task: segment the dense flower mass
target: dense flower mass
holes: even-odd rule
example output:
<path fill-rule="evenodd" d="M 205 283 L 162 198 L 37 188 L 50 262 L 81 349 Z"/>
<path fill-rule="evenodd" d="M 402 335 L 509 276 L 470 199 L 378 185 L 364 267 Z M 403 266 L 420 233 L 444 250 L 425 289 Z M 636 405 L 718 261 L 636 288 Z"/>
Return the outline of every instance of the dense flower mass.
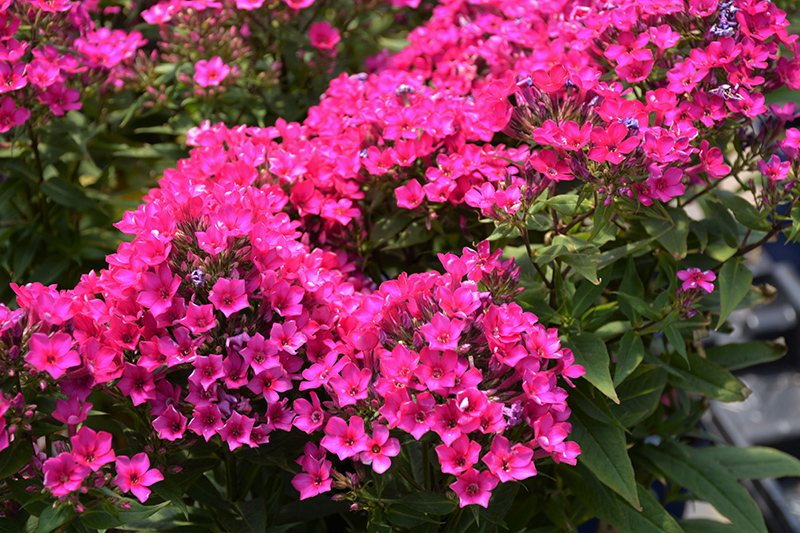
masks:
<path fill-rule="evenodd" d="M 203 124 L 186 135 L 192 151 L 115 227 L 132 238 L 107 257 L 108 268 L 88 274 L 68 291 L 36 283 L 13 286 L 20 309 L 0 308 L 0 367 L 19 384 L 16 396 L 0 396 L 0 450 L 25 437 L 36 407 L 26 402 L 25 391 L 46 391 L 58 399 L 41 417 L 61 422 L 68 437 L 35 457 L 36 465 L 23 473 L 28 484 L 73 502 L 85 488 L 113 488 L 145 502 L 168 464 L 165 458 L 204 438 L 239 454 L 268 443 L 276 432 L 302 433 L 305 440 L 291 483 L 303 500 L 335 489 L 364 489 L 363 465 L 380 475 L 391 471 L 404 443 L 433 442 L 439 471 L 461 504 L 487 507 L 494 487 L 536 476 L 538 460 L 575 465 L 581 449 L 573 440 L 567 389 L 587 371 L 562 342 L 563 334 L 520 305 L 520 267 L 484 239 L 458 254 L 439 253 L 439 271 L 407 273 L 375 283 L 365 274 L 372 191 L 385 186 L 392 205 L 424 218 L 428 228 L 450 207 L 475 220 L 516 231 L 542 230 L 542 242 L 525 242 L 530 257 L 566 256 L 562 271 L 533 264 L 553 292 L 575 270 L 595 285 L 598 261 L 582 262 L 575 242 L 594 248 L 595 227 L 583 226 L 582 197 L 568 205 L 552 201 L 560 187 L 584 187 L 595 208 L 614 206 L 671 208 L 688 192 L 713 186 L 732 171 L 715 139 L 740 132 L 750 146 L 765 147 L 759 161 L 749 161 L 767 180 L 754 194 L 759 208 L 777 206 L 795 184 L 782 185 L 800 166 L 800 132 L 790 130 L 778 140 L 795 107 L 766 107 L 764 94 L 785 85 L 800 89 L 800 59 L 779 50 L 800 51 L 783 13 L 768 1 L 700 1 L 546 2 L 449 0 L 436 7 L 432 20 L 409 34 L 410 46 L 392 58 L 371 58 L 372 74 L 339 75 L 302 123 L 279 121 L 267 128 Z M 58 115 L 81 105 L 69 81 L 85 70 L 112 80 L 129 74 L 125 66 L 145 42 L 139 34 L 90 26 L 72 41 L 78 56 L 50 47 L 36 48 L 28 63 L 14 37 L 23 5 L 0 2 L 0 133 L 24 124 L 36 100 Z M 113 447 L 110 433 L 90 427 L 89 412 L 103 393 L 147 423 L 146 445 L 122 454 Z M 236 80 L 237 72 L 210 51 L 192 62 L 191 82 L 205 95 Z M 681 281 L 680 304 L 688 309 L 713 288 L 714 271 L 693 268 L 669 271 Z M 177 19 L 214 6 L 170 0 L 148 8 L 141 16 L 167 34 Z M 309 25 L 310 43 L 332 59 L 341 35 L 326 22 Z M 73 3 L 22 3 L 47 13 L 70 11 L 77 26 L 88 16 Z M 260 9 L 261 2 L 236 1 L 238 10 Z M 657 310 L 643 303 L 635 312 L 656 317 Z M 535 218 L 547 201 L 553 216 Z M 295 10 L 314 2 L 286 2 Z"/>

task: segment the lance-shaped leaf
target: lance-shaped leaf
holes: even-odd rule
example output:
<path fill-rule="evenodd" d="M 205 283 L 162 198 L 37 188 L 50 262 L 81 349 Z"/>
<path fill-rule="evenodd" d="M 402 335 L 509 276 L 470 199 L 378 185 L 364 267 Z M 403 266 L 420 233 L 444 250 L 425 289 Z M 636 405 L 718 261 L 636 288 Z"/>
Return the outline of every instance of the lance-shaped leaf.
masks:
<path fill-rule="evenodd" d="M 772 448 L 764 447 L 751 447 L 747 448 L 731 447 L 710 447 L 696 450 L 697 455 L 708 460 L 715 461 L 721 465 L 738 479 L 756 479 L 790 477 L 800 477 L 800 460 L 788 454 Z"/>
<path fill-rule="evenodd" d="M 721 306 L 720 315 L 716 327 L 717 330 L 724 324 L 730 314 L 745 297 L 748 293 L 753 279 L 753 273 L 739 260 L 729 260 L 723 266 L 718 276 Z"/>
<path fill-rule="evenodd" d="M 584 377 L 604 394 L 618 404 L 619 400 L 615 391 L 609 368 L 610 358 L 604 342 L 600 336 L 592 333 L 583 333 L 579 335 L 571 335 L 564 339 L 565 345 L 573 351 L 576 362 L 584 367 L 586 371 Z"/>

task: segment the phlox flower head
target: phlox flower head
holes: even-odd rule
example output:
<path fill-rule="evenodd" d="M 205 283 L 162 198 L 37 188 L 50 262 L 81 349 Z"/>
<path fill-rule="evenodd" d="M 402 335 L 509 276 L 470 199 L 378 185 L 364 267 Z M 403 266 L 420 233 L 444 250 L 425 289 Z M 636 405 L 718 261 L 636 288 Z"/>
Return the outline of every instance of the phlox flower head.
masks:
<path fill-rule="evenodd" d="M 117 475 L 113 482 L 124 492 L 131 492 L 143 503 L 147 500 L 151 491 L 147 487 L 156 483 L 164 479 L 163 475 L 155 468 L 151 469 L 149 459 L 146 453 L 139 453 L 130 458 L 122 456 L 116 458 L 116 467 Z"/>
<path fill-rule="evenodd" d="M 762 174 L 768 178 L 772 182 L 783 180 L 788 177 L 791 166 L 791 163 L 787 161 L 781 162 L 780 158 L 776 155 L 772 155 L 768 161 L 762 160 L 758 162 L 758 167 Z"/>
<path fill-rule="evenodd" d="M 663 172 L 659 167 L 650 166 L 650 176 L 647 180 L 647 184 L 650 188 L 650 194 L 651 198 L 657 198 L 666 203 L 674 197 L 680 196 L 685 193 L 685 188 L 681 181 L 683 171 L 674 167 L 670 168 Z"/>
<path fill-rule="evenodd" d="M 29 343 L 30 352 L 25 356 L 25 361 L 37 370 L 41 372 L 47 371 L 54 379 L 60 378 L 70 368 L 81 364 L 81 359 L 77 352 L 71 349 L 73 340 L 69 334 L 59 332 L 50 337 L 42 333 L 33 333 Z"/>
<path fill-rule="evenodd" d="M 222 57 L 216 56 L 208 60 L 200 60 L 195 65 L 195 73 L 193 77 L 194 81 L 199 85 L 203 87 L 217 86 L 231 73 L 231 68 L 223 62 Z"/>
<path fill-rule="evenodd" d="M 682 290 L 687 291 L 698 287 L 702 288 L 705 292 L 710 293 L 714 291 L 714 286 L 712 282 L 717 278 L 713 271 L 703 271 L 698 268 L 690 268 L 678 272 L 677 277 L 683 281 L 682 286 Z"/>
<path fill-rule="evenodd" d="M 464 506 L 472 504 L 477 504 L 483 507 L 488 507 L 489 500 L 491 496 L 491 490 L 495 488 L 499 481 L 495 475 L 487 471 L 479 472 L 473 468 L 470 468 L 459 477 L 457 481 L 450 485 L 459 497 L 459 506 L 463 508 Z"/>
<path fill-rule="evenodd" d="M 9 97 L 7 96 L 0 99 L 0 133 L 4 133 L 8 131 L 13 127 L 21 125 L 25 123 L 29 119 L 31 115 L 30 111 L 23 107 L 17 108 L 15 102 Z"/>
<path fill-rule="evenodd" d="M 332 50 L 340 41 L 340 36 L 338 30 L 334 28 L 326 21 L 323 21 L 312 24 L 309 30 L 309 36 L 312 46 L 320 50 Z"/>
<path fill-rule="evenodd" d="M 64 496 L 78 489 L 90 472 L 89 468 L 76 463 L 72 455 L 68 452 L 64 452 L 55 457 L 46 460 L 43 466 L 44 478 L 44 484 L 54 496 Z"/>

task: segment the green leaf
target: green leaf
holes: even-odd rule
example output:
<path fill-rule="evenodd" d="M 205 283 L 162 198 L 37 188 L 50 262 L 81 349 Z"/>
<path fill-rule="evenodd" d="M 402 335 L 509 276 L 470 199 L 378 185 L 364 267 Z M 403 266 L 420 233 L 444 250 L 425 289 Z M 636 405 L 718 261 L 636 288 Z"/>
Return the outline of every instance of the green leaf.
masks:
<path fill-rule="evenodd" d="M 49 507 L 43 511 L 39 518 L 36 533 L 49 533 L 66 524 L 75 518 L 76 514 L 74 508 L 68 504 L 57 504 L 56 507 Z"/>
<path fill-rule="evenodd" d="M 660 318 L 660 314 L 641 298 L 620 291 L 615 293 L 618 297 L 620 302 L 620 308 L 622 308 L 623 303 L 636 312 L 645 317 L 652 320 L 657 320 Z"/>
<path fill-rule="evenodd" d="M 688 358 L 685 341 L 675 325 L 674 324 L 664 328 L 664 332 L 665 336 L 669 342 L 684 359 L 688 365 Z"/>
<path fill-rule="evenodd" d="M 670 373 L 668 380 L 673 386 L 702 394 L 708 398 L 726 402 L 742 401 L 747 398 L 750 392 L 745 385 L 728 371 L 712 361 L 701 357 L 693 352 L 688 352 L 688 362 L 672 358 L 672 366 L 668 369 Z"/>
<path fill-rule="evenodd" d="M 401 503 L 411 506 L 421 512 L 438 516 L 446 515 L 454 511 L 456 506 L 456 502 L 442 494 L 428 491 L 423 491 L 410 494 L 402 499 Z"/>
<path fill-rule="evenodd" d="M 409 505 L 401 504 L 392 504 L 386 514 L 387 520 L 396 526 L 403 527 L 413 527 L 425 523 L 434 523 L 438 525 L 439 521 L 425 513 Z"/>
<path fill-rule="evenodd" d="M 581 201 L 577 194 L 564 194 L 541 200 L 542 203 L 559 213 L 567 216 L 578 215 L 587 213 L 592 208 L 587 200 Z"/>
<path fill-rule="evenodd" d="M 404 211 L 387 217 L 383 217 L 376 221 L 370 233 L 370 240 L 376 247 L 387 242 L 408 226 L 413 221 Z"/>
<path fill-rule="evenodd" d="M 697 455 L 708 460 L 716 461 L 738 479 L 758 479 L 788 477 L 800 477 L 800 460 L 788 454 L 772 448 L 764 447 L 750 447 L 746 448 L 732 447 L 708 447 L 696 450 Z"/>
<path fill-rule="evenodd" d="M 731 344 L 710 348 L 706 350 L 706 357 L 710 360 L 731 371 L 737 370 L 758 364 L 766 363 L 774 361 L 784 356 L 787 351 L 786 345 L 780 342 L 773 342 L 756 341 L 744 343 Z"/>
<path fill-rule="evenodd" d="M 585 466 L 604 484 L 613 490 L 636 508 L 640 507 L 636 486 L 633 467 L 627 452 L 627 445 L 624 431 L 615 424 L 602 422 L 576 410 L 569 419 L 574 427 L 570 437 L 582 447 L 579 462 Z"/>
<path fill-rule="evenodd" d="M 564 474 L 570 487 L 575 491 L 580 503 L 584 505 L 591 514 L 608 523 L 622 533 L 683 533 L 676 521 L 664 508 L 647 489 L 637 483 L 636 490 L 641 505 L 641 509 L 634 508 L 611 492 L 596 480 L 593 475 L 579 464 L 578 468 L 572 469 Z"/>
<path fill-rule="evenodd" d="M 768 533 L 759 509 L 746 490 L 738 482 L 736 478 L 717 462 L 706 460 L 698 450 L 667 439 L 659 447 L 645 446 L 640 450 L 649 460 L 671 480 L 690 491 L 700 498 L 710 503 L 733 523 L 745 531 L 755 533 Z"/>
<path fill-rule="evenodd" d="M 613 384 L 616 387 L 626 379 L 638 366 L 644 358 L 645 354 L 645 348 L 641 337 L 632 330 L 625 333 L 620 342 L 614 376 Z"/>
<path fill-rule="evenodd" d="M 585 249 L 578 253 L 567 253 L 562 256 L 562 260 L 567 264 L 571 266 L 575 271 L 595 285 L 599 285 L 600 281 L 597 276 L 597 266 L 600 253 L 598 249 L 592 246 Z"/>
<path fill-rule="evenodd" d="M 601 253 L 598 259 L 598 268 L 601 269 L 615 262 L 616 261 L 650 245 L 658 237 L 653 237 L 632 243 Z M 664 233 L 669 230 L 666 228 Z"/>
<path fill-rule="evenodd" d="M 59 204 L 74 210 L 80 210 L 91 209 L 95 207 L 95 203 L 87 197 L 81 190 L 62 178 L 58 177 L 54 177 L 41 184 L 41 188 L 42 192 L 55 202 Z"/>
<path fill-rule="evenodd" d="M 22 533 L 24 530 L 22 524 L 13 519 L 9 518 L 0 518 L 0 533 Z"/>
<path fill-rule="evenodd" d="M 611 406 L 611 410 L 620 424 L 626 427 L 633 427 L 652 414 L 659 406 L 661 397 L 667 382 L 668 373 L 665 369 L 657 365 L 642 364 L 624 381 L 617 388 L 617 392 L 620 398 L 620 404 Z"/>
<path fill-rule="evenodd" d="M 767 219 L 768 211 L 761 213 L 749 202 L 745 199 L 734 194 L 727 194 L 723 191 L 716 190 L 716 195 L 720 202 L 732 212 L 734 217 L 746 227 L 759 231 L 768 231 L 770 227 Z"/>
<path fill-rule="evenodd" d="M 638 274 L 633 256 L 628 256 L 627 263 L 619 289 L 620 293 L 641 299 L 644 298 L 644 286 Z M 638 311 L 636 311 L 628 300 L 619 299 L 620 310 L 633 322 L 638 321 L 640 317 Z"/>
<path fill-rule="evenodd" d="M 730 314 L 745 297 L 748 293 L 753 279 L 753 273 L 738 259 L 726 261 L 718 275 L 721 307 L 720 315 L 715 329 L 719 329 L 725 322 Z"/>
<path fill-rule="evenodd" d="M 674 256 L 680 258 L 684 258 L 687 254 L 687 239 L 689 231 L 690 221 L 686 213 L 682 209 L 670 208 L 668 211 L 671 220 L 666 220 L 652 217 L 644 219 L 642 223 L 648 234 L 656 238 L 662 246 Z"/>
<path fill-rule="evenodd" d="M 738 227 L 736 222 L 728 210 L 723 205 L 711 201 L 706 203 L 711 211 L 711 212 L 721 231 L 723 238 L 728 246 L 732 248 L 738 248 L 739 244 Z"/>
<path fill-rule="evenodd" d="M 737 527 L 731 524 L 719 522 L 714 520 L 704 519 L 693 519 L 679 522 L 680 525 L 685 533 L 741 533 L 741 530 Z"/>
<path fill-rule="evenodd" d="M 603 275 L 599 284 L 588 283 L 584 282 L 579 285 L 572 300 L 573 306 L 573 316 L 578 317 L 582 315 L 600 296 L 610 281 L 610 275 Z"/>
<path fill-rule="evenodd" d="M 31 442 L 25 438 L 18 438 L 7 448 L 0 452 L 0 479 L 6 478 L 17 473 L 30 462 L 34 452 Z"/>
<path fill-rule="evenodd" d="M 605 343 L 600 336 L 592 333 L 583 333 L 579 335 L 571 335 L 564 339 L 565 345 L 573 351 L 576 363 L 582 365 L 586 371 L 585 378 L 604 394 L 616 403 L 620 403 L 615 391 L 609 368 L 610 359 Z"/>
<path fill-rule="evenodd" d="M 241 526 L 238 531 L 242 533 L 264 533 L 267 523 L 267 513 L 266 500 L 263 498 L 255 498 L 250 500 L 234 503 L 242 519 Z"/>

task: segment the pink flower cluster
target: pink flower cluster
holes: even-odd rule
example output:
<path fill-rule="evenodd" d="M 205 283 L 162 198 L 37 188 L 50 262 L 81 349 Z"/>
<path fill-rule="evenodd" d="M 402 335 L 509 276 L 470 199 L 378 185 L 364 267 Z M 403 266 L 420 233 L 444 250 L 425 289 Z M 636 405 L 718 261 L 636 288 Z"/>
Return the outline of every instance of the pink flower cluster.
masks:
<path fill-rule="evenodd" d="M 0 2 L 0 133 L 5 133 L 13 127 L 23 125 L 32 116 L 52 114 L 58 116 L 64 115 L 67 111 L 81 108 L 78 86 L 99 81 L 113 80 L 123 65 L 146 42 L 138 32 L 129 33 L 95 26 L 86 8 L 69 1 L 25 1 L 21 2 Z M 29 9 L 36 17 L 36 23 L 31 26 L 28 35 L 21 35 L 20 27 L 23 21 L 27 21 Z"/>
<path fill-rule="evenodd" d="M 443 473 L 456 475 L 456 481 L 450 485 L 460 497 L 461 506 L 474 503 L 487 506 L 491 489 L 499 483 L 535 476 L 534 458 L 549 457 L 558 462 L 573 464 L 580 450 L 576 443 L 564 440 L 571 429 L 565 391 L 558 384 L 584 374 L 569 350 L 562 348 L 555 329 L 547 329 L 512 301 L 518 274 L 511 262 L 502 264 L 498 260 L 499 252 L 491 253 L 488 243 L 482 243 L 477 250 L 466 249 L 461 257 L 450 254 L 440 255 L 446 273 L 403 275 L 396 281 L 387 281 L 351 314 L 360 323 L 344 340 L 344 353 L 330 353 L 304 371 L 300 390 L 323 389 L 334 401 L 327 414 L 314 394 L 312 404 L 303 399 L 295 400 L 295 426 L 309 433 L 319 429 L 325 430 L 319 448 L 309 447 L 300 462 L 304 472 L 293 480 L 304 499 L 329 489 L 330 464 L 325 452 L 371 464 L 376 472 L 383 473 L 399 450 L 397 439 L 387 438 L 391 430 L 401 430 L 418 440 L 429 431 L 438 435 L 436 450 Z M 353 407 L 358 414 L 343 418 Z"/>

